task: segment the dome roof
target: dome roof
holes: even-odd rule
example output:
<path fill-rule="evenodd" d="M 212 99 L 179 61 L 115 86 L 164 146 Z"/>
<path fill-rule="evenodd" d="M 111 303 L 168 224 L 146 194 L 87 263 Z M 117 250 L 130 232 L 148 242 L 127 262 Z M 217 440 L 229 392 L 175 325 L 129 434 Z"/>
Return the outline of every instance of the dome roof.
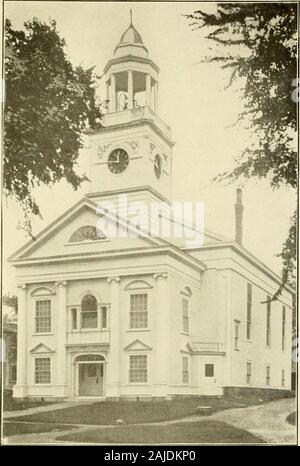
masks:
<path fill-rule="evenodd" d="M 147 54 L 148 52 L 147 48 L 144 45 L 141 36 L 137 30 L 136 30 L 131 21 L 130 25 L 122 35 L 120 40 L 119 43 L 115 49 L 115 53 L 119 50 L 124 47 L 137 47 L 144 50 Z"/>
<path fill-rule="evenodd" d="M 125 45 L 133 45 L 131 44 L 139 45 L 143 45 L 142 39 L 140 35 L 133 25 L 131 24 L 121 37 L 120 41 L 118 46 Z"/>

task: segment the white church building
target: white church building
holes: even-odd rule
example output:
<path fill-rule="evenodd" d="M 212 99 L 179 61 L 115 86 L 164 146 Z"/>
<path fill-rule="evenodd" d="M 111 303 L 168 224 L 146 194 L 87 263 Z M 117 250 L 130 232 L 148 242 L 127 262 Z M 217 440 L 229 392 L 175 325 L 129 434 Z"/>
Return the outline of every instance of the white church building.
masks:
<path fill-rule="evenodd" d="M 159 68 L 149 57 L 140 35 L 131 23 L 123 35 L 104 71 L 109 109 L 103 119 L 103 128 L 89 132 L 90 170 L 90 192 L 12 256 L 10 260 L 16 268 L 19 295 L 18 328 L 17 381 L 13 397 L 22 398 L 81 399 L 87 397 L 114 399 L 143 399 L 198 395 L 222 395 L 226 390 L 263 389 L 285 390 L 290 389 L 292 312 L 292 290 L 286 287 L 277 301 L 270 301 L 281 282 L 280 278 L 242 245 L 242 191 L 237 189 L 235 240 L 204 230 L 204 244 L 187 244 L 186 239 L 175 233 L 166 238 L 147 232 L 147 218 L 144 228 L 136 229 L 129 219 L 124 204 L 150 207 L 155 203 L 171 203 L 173 142 L 170 127 L 158 117 L 158 92 Z M 103 202 L 120 207 L 117 212 L 109 208 L 99 213 L 98 205 Z M 104 217 L 110 226 L 107 230 L 98 228 Z M 119 234 L 112 234 L 115 225 Z"/>

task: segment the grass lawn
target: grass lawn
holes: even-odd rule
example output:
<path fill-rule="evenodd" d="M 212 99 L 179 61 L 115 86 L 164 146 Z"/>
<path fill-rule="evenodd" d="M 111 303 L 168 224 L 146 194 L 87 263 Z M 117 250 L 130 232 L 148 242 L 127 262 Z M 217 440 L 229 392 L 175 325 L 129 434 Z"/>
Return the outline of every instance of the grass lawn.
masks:
<path fill-rule="evenodd" d="M 211 406 L 214 412 L 230 408 L 240 407 L 253 404 L 259 404 L 258 400 L 254 398 L 244 399 L 208 397 L 190 397 L 192 398 L 176 399 L 171 401 L 129 402 L 97 402 L 86 405 L 75 406 L 68 408 L 42 413 L 19 417 L 18 420 L 24 420 L 51 423 L 53 422 L 58 423 L 91 424 L 100 425 L 115 424 L 117 419 L 122 419 L 126 424 L 155 422 L 180 418 L 194 414 L 196 406 Z"/>
<path fill-rule="evenodd" d="M 194 443 L 198 444 L 213 443 L 240 443 L 245 444 L 249 443 L 253 444 L 260 443 L 264 443 L 261 439 L 244 430 L 236 428 L 225 423 L 216 421 L 200 421 L 202 422 L 180 423 L 164 426 L 123 426 L 111 428 L 100 428 L 78 433 L 75 432 L 64 436 L 57 437 L 57 440 L 61 440 L 69 442 L 99 443 L 108 444 L 149 444 L 173 444 L 177 443 L 186 444 Z"/>
<path fill-rule="evenodd" d="M 291 413 L 291 414 L 287 416 L 286 421 L 290 424 L 294 426 L 296 425 L 296 412 L 295 412 Z"/>
<path fill-rule="evenodd" d="M 23 423 L 11 422 L 4 422 L 3 429 L 3 436 L 6 437 L 17 435 L 36 433 L 55 431 L 61 431 L 73 428 L 65 425 L 61 425 L 45 424 L 46 423 L 40 424 L 29 423 L 27 424 Z"/>
<path fill-rule="evenodd" d="M 27 409 L 36 407 L 41 406 L 45 406 L 51 404 L 51 402 L 47 402 L 32 400 L 18 401 L 14 399 L 10 395 L 6 395 L 3 399 L 3 410 L 6 411 L 26 410 Z"/>

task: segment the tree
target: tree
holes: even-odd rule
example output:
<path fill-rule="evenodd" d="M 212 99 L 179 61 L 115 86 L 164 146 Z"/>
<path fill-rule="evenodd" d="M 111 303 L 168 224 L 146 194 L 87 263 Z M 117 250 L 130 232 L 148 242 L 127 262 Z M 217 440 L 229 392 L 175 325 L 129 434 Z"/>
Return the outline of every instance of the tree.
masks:
<path fill-rule="evenodd" d="M 199 10 L 187 16 L 190 26 L 197 28 L 205 28 L 209 31 L 207 37 L 217 45 L 213 56 L 205 57 L 206 62 L 219 62 L 222 68 L 231 70 L 229 86 L 235 81 L 239 83 L 244 103 L 244 107 L 237 121 L 250 122 L 255 142 L 236 157 L 236 165 L 234 169 L 218 175 L 215 180 L 231 182 L 242 177 L 248 179 L 252 177 L 268 179 L 274 190 L 285 184 L 295 189 L 297 185 L 297 105 L 292 96 L 296 94 L 293 86 L 297 73 L 297 5 L 285 3 L 252 3 L 246 4 L 218 3 L 216 12 L 212 14 Z M 286 283 L 293 283 L 296 264 L 296 232 L 297 212 L 291 217 L 291 226 L 280 256 L 283 261 L 282 285 L 272 299 L 277 299 Z"/>
<path fill-rule="evenodd" d="M 55 20 L 47 24 L 35 18 L 25 23 L 25 30 L 13 30 L 10 20 L 6 20 L 5 37 L 5 68 L 6 96 L 4 118 L 4 189 L 7 196 L 15 199 L 23 208 L 25 219 L 23 226 L 28 234 L 32 235 L 30 218 L 31 214 L 42 215 L 34 196 L 34 188 L 42 184 L 52 185 L 64 179 L 76 190 L 86 178 L 77 174 L 75 170 L 84 131 L 89 127 L 94 128 L 100 127 L 101 108 L 96 99 L 96 78 L 93 68 L 74 67 L 66 57 L 64 40 L 58 35 Z"/>
<path fill-rule="evenodd" d="M 2 301 L 4 305 L 6 305 L 14 309 L 15 313 L 19 312 L 18 311 L 18 298 L 16 295 L 12 295 L 8 294 L 7 295 L 3 295 Z"/>
<path fill-rule="evenodd" d="M 7 294 L 2 296 L 2 311 L 3 323 L 16 323 L 17 321 L 18 309 L 18 296 L 14 295 Z"/>

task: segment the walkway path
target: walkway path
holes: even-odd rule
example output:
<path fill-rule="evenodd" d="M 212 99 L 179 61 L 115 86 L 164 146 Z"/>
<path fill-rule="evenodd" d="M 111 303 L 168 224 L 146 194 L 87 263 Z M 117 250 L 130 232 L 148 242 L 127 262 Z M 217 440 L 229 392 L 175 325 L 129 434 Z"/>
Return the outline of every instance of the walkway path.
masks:
<path fill-rule="evenodd" d="M 52 411 L 63 409 L 75 406 L 79 406 L 85 404 L 89 404 L 95 402 L 95 400 L 85 400 L 80 402 L 76 401 L 68 401 L 56 403 L 52 403 L 48 405 L 35 407 L 21 410 L 7 411 L 3 411 L 3 418 L 6 419 L 18 417 L 35 414 L 43 412 L 47 412 Z"/>
<path fill-rule="evenodd" d="M 219 412 L 208 418 L 210 419 L 219 420 L 227 423 L 239 428 L 244 429 L 257 436 L 263 439 L 268 443 L 281 444 L 296 444 L 296 426 L 293 426 L 286 422 L 286 417 L 297 409 L 295 399 L 289 398 L 275 401 L 261 405 L 248 407 L 247 408 L 226 410 Z"/>
<path fill-rule="evenodd" d="M 214 420 L 222 421 L 247 431 L 269 443 L 278 444 L 292 444 L 296 443 L 296 427 L 289 424 L 285 420 L 288 415 L 296 409 L 295 399 L 283 399 L 257 406 L 253 406 L 244 408 L 237 408 L 221 411 L 210 416 L 205 416 L 195 415 L 180 419 L 153 423 L 139 424 L 142 428 L 143 425 L 169 425 L 181 422 L 194 422 Z M 69 442 L 59 441 L 55 438 L 74 432 L 79 433 L 98 428 L 100 430 L 110 428 L 116 428 L 115 425 L 102 426 L 88 425 L 79 425 L 77 424 L 64 431 L 59 430 L 48 432 L 19 435 L 11 436 L 6 439 L 6 444 L 68 444 Z M 66 402 L 63 407 L 72 406 Z M 26 410 L 27 414 L 31 410 Z M 127 428 L 130 429 L 130 424 Z"/>

